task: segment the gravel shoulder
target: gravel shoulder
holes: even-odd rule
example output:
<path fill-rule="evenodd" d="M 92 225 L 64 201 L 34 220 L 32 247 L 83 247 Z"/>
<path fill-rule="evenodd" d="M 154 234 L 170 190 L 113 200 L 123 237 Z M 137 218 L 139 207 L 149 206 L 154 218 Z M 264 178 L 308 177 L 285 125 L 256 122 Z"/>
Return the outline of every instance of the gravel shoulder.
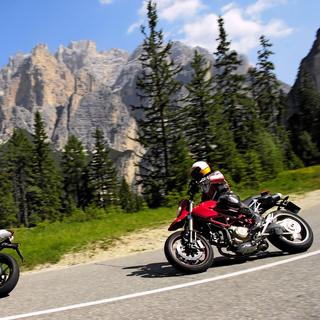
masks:
<path fill-rule="evenodd" d="M 166 239 L 171 233 L 167 230 L 168 225 L 164 225 L 157 228 L 151 229 L 144 229 L 122 237 L 118 240 L 114 241 L 112 245 L 106 250 L 101 248 L 98 243 L 92 246 L 85 248 L 79 252 L 67 254 L 56 264 L 49 264 L 41 265 L 30 271 L 26 271 L 23 273 L 29 273 L 64 268 L 75 265 L 82 264 L 91 263 L 108 260 L 113 258 L 122 257 L 135 254 L 142 252 L 155 250 L 163 248 L 164 243 Z M 290 200 L 293 201 L 302 208 L 301 214 L 303 215 L 303 209 L 308 209 L 320 202 L 320 189 L 303 194 L 298 194 L 290 195 Z M 174 211 L 173 213 L 173 219 L 174 217 Z"/>

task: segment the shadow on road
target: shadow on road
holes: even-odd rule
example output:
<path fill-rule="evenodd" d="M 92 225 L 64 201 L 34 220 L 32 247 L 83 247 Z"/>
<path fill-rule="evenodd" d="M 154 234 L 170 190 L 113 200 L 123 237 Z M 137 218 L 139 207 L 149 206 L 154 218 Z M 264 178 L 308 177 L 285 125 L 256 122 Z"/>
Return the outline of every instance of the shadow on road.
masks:
<path fill-rule="evenodd" d="M 176 269 L 166 262 L 161 263 L 153 263 L 145 265 L 141 265 L 126 267 L 122 268 L 125 270 L 133 270 L 126 276 L 139 276 L 145 278 L 150 278 L 173 277 L 182 276 L 186 274 L 181 272 Z M 245 263 L 245 262 L 282 256 L 288 255 L 280 251 L 275 252 L 266 252 L 260 253 L 256 255 L 250 256 L 234 257 L 230 258 L 222 256 L 215 258 L 213 262 L 212 268 L 215 268 L 228 266 Z"/>
<path fill-rule="evenodd" d="M 132 272 L 127 276 L 139 276 L 145 278 L 156 278 L 178 276 L 183 276 L 184 274 L 178 271 L 168 263 L 166 262 L 162 262 L 164 263 L 154 263 L 145 265 L 133 266 L 122 268 L 125 270 L 132 270 Z"/>
<path fill-rule="evenodd" d="M 237 256 L 229 258 L 228 257 L 220 256 L 216 258 L 214 258 L 214 261 L 212 267 L 222 267 L 227 266 L 244 263 L 248 261 L 252 261 L 262 259 L 264 259 L 282 256 L 284 256 L 288 254 L 281 251 L 275 251 L 271 252 L 267 251 L 265 252 L 261 252 L 257 254 L 253 255 L 243 256 Z"/>

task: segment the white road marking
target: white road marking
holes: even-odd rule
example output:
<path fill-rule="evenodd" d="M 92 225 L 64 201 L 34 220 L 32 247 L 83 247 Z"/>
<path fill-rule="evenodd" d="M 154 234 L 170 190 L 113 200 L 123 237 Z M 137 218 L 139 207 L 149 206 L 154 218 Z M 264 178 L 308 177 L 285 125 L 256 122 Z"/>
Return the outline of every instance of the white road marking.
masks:
<path fill-rule="evenodd" d="M 264 265 L 235 272 L 227 274 L 205 279 L 194 281 L 172 286 L 165 287 L 157 289 L 141 292 L 110 298 L 77 304 L 61 307 L 38 311 L 22 314 L 4 317 L 0 318 L 0 320 L 9 320 L 20 319 L 47 314 L 56 313 L 76 309 L 84 308 L 97 305 L 110 303 L 118 301 L 130 299 L 145 296 L 179 289 L 203 284 L 216 281 L 230 278 L 245 274 L 275 267 L 284 264 L 307 258 L 315 255 L 320 254 L 320 249 L 309 253 L 303 254 L 290 258 Z"/>

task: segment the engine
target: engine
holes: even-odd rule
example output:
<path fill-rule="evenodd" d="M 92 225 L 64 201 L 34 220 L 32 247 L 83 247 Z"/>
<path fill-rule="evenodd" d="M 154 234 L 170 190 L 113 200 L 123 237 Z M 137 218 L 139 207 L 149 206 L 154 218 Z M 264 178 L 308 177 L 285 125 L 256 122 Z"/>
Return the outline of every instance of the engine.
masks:
<path fill-rule="evenodd" d="M 230 230 L 233 237 L 233 240 L 238 244 L 242 243 L 247 240 L 248 240 L 249 233 L 249 229 L 245 227 L 240 227 L 232 226 L 229 228 L 229 232 Z"/>

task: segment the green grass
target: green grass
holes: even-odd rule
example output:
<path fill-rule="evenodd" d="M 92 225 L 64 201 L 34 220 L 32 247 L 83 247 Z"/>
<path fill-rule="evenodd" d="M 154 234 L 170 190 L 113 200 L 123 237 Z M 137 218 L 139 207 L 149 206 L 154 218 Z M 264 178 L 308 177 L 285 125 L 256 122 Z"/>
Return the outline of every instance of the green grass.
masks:
<path fill-rule="evenodd" d="M 128 214 L 116 212 L 110 213 L 106 213 L 98 219 L 77 222 L 73 219 L 70 221 L 56 222 L 50 224 L 46 223 L 30 229 L 22 228 L 15 230 L 15 241 L 20 243 L 20 248 L 25 260 L 22 266 L 22 270 L 31 269 L 37 265 L 47 263 L 57 263 L 64 253 L 75 252 L 88 245 L 99 241 L 99 245 L 105 248 L 109 247 L 115 239 L 126 234 L 142 228 L 151 228 L 166 224 L 170 220 L 175 216 L 175 209 L 162 208 L 152 210 L 148 209 L 134 214 Z M 11 251 L 6 250 L 7 254 Z"/>
<path fill-rule="evenodd" d="M 274 179 L 261 183 L 258 187 L 254 189 L 250 188 L 234 188 L 234 191 L 239 193 L 242 199 L 250 195 L 258 193 L 263 190 L 268 190 L 272 192 L 279 192 L 283 194 L 298 193 L 303 193 L 314 190 L 320 189 L 320 165 L 282 172 Z"/>
<path fill-rule="evenodd" d="M 66 253 L 75 252 L 91 244 L 98 242 L 104 248 L 111 246 L 114 240 L 126 234 L 140 229 L 157 227 L 168 224 L 175 216 L 176 208 L 160 208 L 158 209 L 146 209 L 140 212 L 132 214 L 128 214 L 116 212 L 106 213 L 102 210 L 90 210 L 85 214 L 80 211 L 66 221 L 60 222 L 42 224 L 30 229 L 21 228 L 15 230 L 15 240 L 20 243 L 20 247 L 26 261 L 22 265 L 22 270 L 31 269 L 37 265 L 47 263 L 56 263 Z M 237 187 L 233 188 L 235 192 L 239 193 L 242 199 L 248 195 L 257 194 L 262 190 L 268 189 L 272 192 L 280 192 L 284 194 L 303 192 L 320 189 L 320 165 L 301 169 L 283 172 L 275 179 L 262 183 L 255 189 L 248 189 Z"/>

